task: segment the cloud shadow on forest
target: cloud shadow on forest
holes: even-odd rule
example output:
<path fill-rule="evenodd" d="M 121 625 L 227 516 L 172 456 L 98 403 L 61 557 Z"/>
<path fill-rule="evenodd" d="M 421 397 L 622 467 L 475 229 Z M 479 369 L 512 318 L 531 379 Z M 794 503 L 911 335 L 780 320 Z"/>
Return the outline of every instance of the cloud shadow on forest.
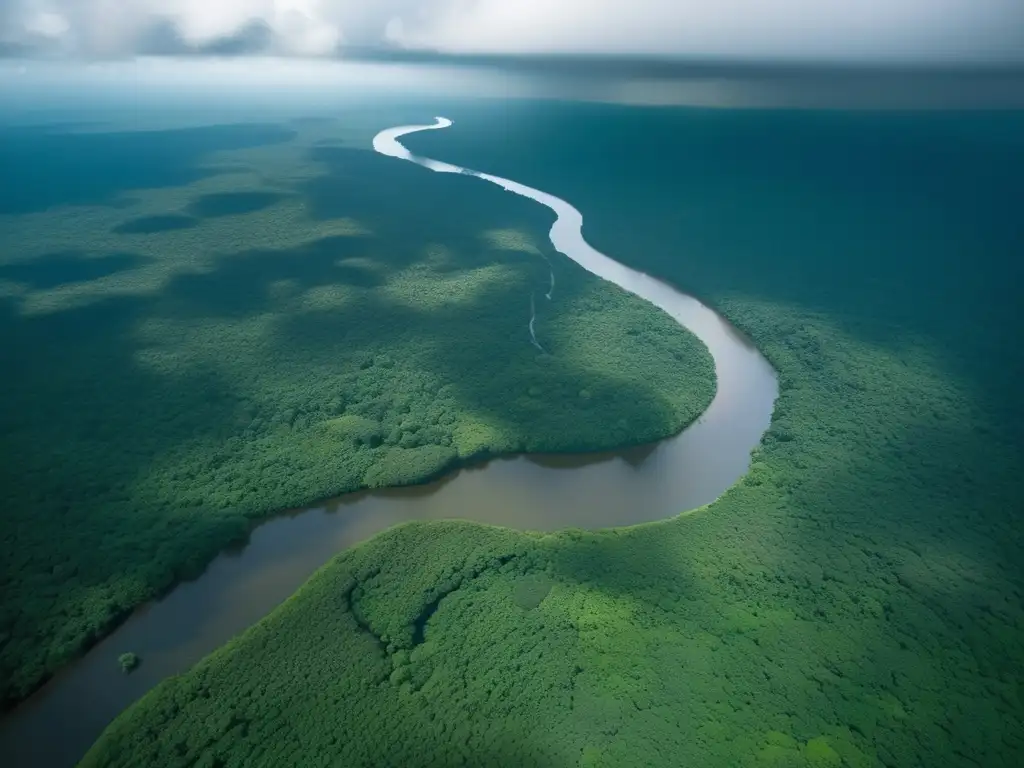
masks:
<path fill-rule="evenodd" d="M 7 695 L 32 682 L 33 666 L 8 667 L 32 658 L 24 643 L 46 648 L 49 654 L 66 653 L 69 633 L 78 621 L 102 624 L 135 604 L 130 595 L 114 586 L 114 573 L 136 578 L 147 572 L 157 586 L 165 586 L 169 579 L 216 552 L 219 536 L 195 537 L 194 526 L 178 526 L 182 547 L 194 554 L 168 562 L 169 542 L 151 533 L 168 522 L 164 512 L 139 497 L 125 504 L 136 479 L 197 434 L 225 435 L 234 401 L 229 384 L 211 370 L 181 371 L 170 388 L 165 377 L 139 366 L 136 327 L 147 318 L 152 298 L 116 296 L 52 313 L 24 317 L 11 299 L 4 299 L 0 317 L 0 369 L 16 373 L 5 381 L 5 406 L 1 413 L 5 447 L 21 457 L 0 466 L 0 483 L 17 501 L 10 506 L 8 524 L 19 530 L 16 553 L 4 550 L 2 577 L 8 585 L 7 598 L 36 632 L 35 638 L 20 632 L 10 637 L 1 669 Z M 60 581 L 59 592 L 67 598 L 77 596 L 77 603 L 35 597 L 37 590 L 24 580 L 24 573 L 48 572 L 70 562 L 73 566 Z M 113 601 L 86 616 L 82 605 L 113 593 Z M 203 392 L 201 407 L 189 393 Z M 76 604 L 70 620 L 63 612 Z M 85 636 L 99 628 L 92 624 Z"/>
<path fill-rule="evenodd" d="M 525 227 L 544 235 L 540 247 L 548 246 L 546 232 L 555 217 L 547 208 L 511 195 L 483 181 L 470 181 L 460 175 L 435 173 L 411 163 L 399 161 L 369 150 L 330 146 L 316 146 L 309 151 L 308 158 L 324 168 L 325 172 L 301 184 L 298 190 L 306 199 L 311 218 L 318 221 L 347 217 L 355 219 L 393 246 L 404 258 L 403 265 L 420 258 L 424 244 L 442 243 L 457 250 L 461 267 L 470 265 L 480 247 L 480 233 L 509 226 Z"/>
<path fill-rule="evenodd" d="M 215 151 L 249 148 L 287 142 L 296 136 L 294 131 L 275 124 L 226 124 L 210 126 L 146 131 L 89 132 L 30 131 L 20 128 L 0 128 L 0 165 L 4 174 L 4 184 L 0 186 L 0 214 L 27 214 L 65 205 L 115 205 L 130 190 L 185 186 L 219 171 L 204 165 L 205 157 Z"/>
<path fill-rule="evenodd" d="M 0 280 L 9 280 L 26 285 L 35 290 L 53 289 L 68 284 L 87 282 L 137 268 L 151 262 L 152 258 L 130 253 L 114 253 L 90 258 L 84 251 L 71 250 L 46 254 L 30 260 L 0 265 Z"/>
<path fill-rule="evenodd" d="M 256 249 L 221 257 L 215 270 L 200 274 L 183 274 L 172 279 L 161 294 L 162 310 L 173 316 L 232 316 L 247 315 L 269 310 L 274 301 L 271 292 L 272 283 L 293 280 L 300 292 L 320 286 L 341 284 L 371 289 L 382 283 L 383 277 L 368 265 L 346 261 L 365 254 L 366 245 L 363 236 L 340 235 L 321 238 L 287 250 Z"/>

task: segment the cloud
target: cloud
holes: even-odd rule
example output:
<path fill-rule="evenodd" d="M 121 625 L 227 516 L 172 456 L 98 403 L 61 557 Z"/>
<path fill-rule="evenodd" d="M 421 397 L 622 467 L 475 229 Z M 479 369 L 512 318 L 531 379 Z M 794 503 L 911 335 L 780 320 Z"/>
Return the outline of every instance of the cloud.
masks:
<path fill-rule="evenodd" d="M 303 57 L 332 56 L 365 46 L 392 46 L 455 53 L 613 53 L 674 54 L 699 57 L 878 60 L 959 60 L 1024 61 L 1024 0 L 0 0 L 0 51 L 93 58 L 156 54 L 273 55 Z"/>
<path fill-rule="evenodd" d="M 408 47 L 424 47 L 464 53 L 506 52 L 517 53 L 577 52 L 676 54 L 707 56 L 874 59 L 1024 59 L 1024 3 L 1020 0 L 558 0 L 480 0 L 446 3 L 411 26 L 404 18 L 392 34 Z"/>
<path fill-rule="evenodd" d="M 113 58 L 137 55 L 161 55 L 202 54 L 235 55 L 261 53 L 305 57 L 335 55 L 341 42 L 341 18 L 348 3 L 331 0 L 0 0 L 0 44 L 48 55 L 60 54 L 85 58 Z"/>
<path fill-rule="evenodd" d="M 133 53 L 146 56 L 232 56 L 261 55 L 273 51 L 274 31 L 260 19 L 247 22 L 236 31 L 204 41 L 190 42 L 183 36 L 179 28 L 170 21 L 164 20 L 148 25 L 145 31 L 136 38 Z"/>

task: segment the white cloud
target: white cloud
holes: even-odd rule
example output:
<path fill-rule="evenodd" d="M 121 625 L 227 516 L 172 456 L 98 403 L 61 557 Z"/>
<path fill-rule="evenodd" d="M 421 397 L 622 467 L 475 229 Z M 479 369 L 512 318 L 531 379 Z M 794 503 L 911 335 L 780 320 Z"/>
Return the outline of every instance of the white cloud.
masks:
<path fill-rule="evenodd" d="M 26 18 L 25 27 L 30 34 L 37 34 L 44 37 L 53 38 L 59 38 L 68 32 L 70 26 L 67 20 L 61 14 L 50 11 L 40 11 Z"/>
<path fill-rule="evenodd" d="M 16 0 L 0 14 L 0 40 L 30 45 L 41 37 L 59 41 L 65 53 L 86 57 L 122 56 L 144 51 L 155 30 L 171 30 L 181 45 L 198 49 L 243 34 L 255 24 L 266 30 L 270 49 L 282 55 L 315 56 L 334 54 L 341 40 L 341 19 L 345 4 L 330 0 Z"/>
<path fill-rule="evenodd" d="M 253 47 L 282 56 L 321 56 L 335 53 L 342 44 L 361 46 L 389 43 L 459 53 L 603 52 L 794 58 L 977 59 L 1024 59 L 1024 0 L 0 0 L 0 42 L 27 47 L 56 44 L 67 54 L 92 58 L 146 52 L 156 29 L 185 46 L 200 50 L 234 38 L 234 52 L 247 52 Z"/>
<path fill-rule="evenodd" d="M 322 55 L 329 54 L 336 50 L 342 39 L 342 32 L 340 24 L 332 19 L 332 9 L 326 0 L 282 0 L 276 4 L 271 26 L 278 34 L 284 52 L 299 55 Z"/>
<path fill-rule="evenodd" d="M 433 47 L 455 52 L 598 52 L 746 56 L 885 58 L 1024 56 L 1024 0 L 558 0 L 478 0 L 447 3 L 435 14 L 415 25 L 402 24 L 406 45 Z"/>
<path fill-rule="evenodd" d="M 159 5 L 163 5 L 163 14 L 174 21 L 179 32 L 185 41 L 194 44 L 208 43 L 212 40 L 231 35 L 254 18 L 264 17 L 274 12 L 274 3 L 268 2 L 241 0 L 177 0 L 173 2 L 151 3 L 153 13 L 160 13 Z"/>

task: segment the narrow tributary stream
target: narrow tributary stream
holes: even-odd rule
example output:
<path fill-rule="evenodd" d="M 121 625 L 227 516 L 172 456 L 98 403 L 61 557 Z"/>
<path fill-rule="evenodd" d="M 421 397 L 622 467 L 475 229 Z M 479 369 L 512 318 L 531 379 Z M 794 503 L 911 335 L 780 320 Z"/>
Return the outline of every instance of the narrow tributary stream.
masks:
<path fill-rule="evenodd" d="M 555 248 L 591 272 L 660 307 L 701 340 L 713 355 L 717 379 L 716 395 L 705 413 L 685 431 L 654 445 L 586 456 L 523 456 L 500 459 L 454 472 L 438 482 L 411 488 L 352 494 L 311 508 L 273 518 L 256 529 L 244 549 L 220 555 L 197 580 L 181 584 L 162 600 L 141 607 L 119 628 L 0 721 L 0 751 L 5 767 L 61 768 L 73 765 L 117 714 L 166 676 L 179 673 L 270 612 L 337 552 L 401 521 L 460 517 L 522 529 L 551 530 L 568 527 L 599 528 L 665 518 L 711 503 L 742 475 L 770 420 L 777 389 L 775 372 L 759 352 L 721 317 L 697 300 L 648 275 L 632 270 L 591 248 L 582 237 L 582 215 L 566 201 L 509 180 L 412 155 L 397 140 L 407 133 L 449 127 L 450 121 L 439 117 L 434 125 L 393 127 L 375 136 L 374 150 L 442 172 L 468 174 L 467 183 L 490 182 L 551 208 L 558 217 L 550 232 Z M 120 673 L 116 657 L 129 650 L 144 659 L 131 676 Z"/>

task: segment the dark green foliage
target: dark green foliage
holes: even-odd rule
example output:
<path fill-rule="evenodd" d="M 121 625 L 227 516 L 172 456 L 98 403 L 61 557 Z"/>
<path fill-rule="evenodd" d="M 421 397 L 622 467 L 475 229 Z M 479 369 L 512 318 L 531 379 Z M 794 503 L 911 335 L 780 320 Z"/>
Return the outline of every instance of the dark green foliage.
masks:
<path fill-rule="evenodd" d="M 64 205 L 99 205 L 120 203 L 124 194 L 134 189 L 176 186 L 189 183 L 215 172 L 200 165 L 212 151 L 262 146 L 291 140 L 296 133 L 280 125 L 224 125 L 155 131 L 127 131 L 114 133 L 97 131 L 74 132 L 41 130 L 37 127 L 5 127 L 0 130 L 0 168 L 4 168 L 4 180 L 0 188 L 0 214 L 32 213 Z"/>
<path fill-rule="evenodd" d="M 135 653 L 129 652 L 119 654 L 118 662 L 123 672 L 127 674 L 137 668 L 141 661 Z"/>
<path fill-rule="evenodd" d="M 111 725 L 84 765 L 190 765 L 201 758 L 231 765 L 481 765 L 922 766 L 1020 766 L 1024 760 L 1024 686 L 1021 440 L 1020 200 L 1024 155 L 1021 115 L 844 115 L 711 112 L 547 105 L 520 112 L 503 106 L 500 133 L 491 114 L 450 111 L 456 128 L 409 140 L 418 152 L 516 179 L 572 200 L 584 213 L 594 246 L 692 289 L 719 307 L 755 340 L 781 373 L 781 392 L 771 428 L 746 477 L 710 508 L 672 521 L 601 533 L 568 532 L 541 538 L 461 523 L 400 527 L 338 557 L 273 615 L 181 677 L 167 681 Z M 534 609 L 531 605 L 547 581 L 552 587 Z"/>
<path fill-rule="evenodd" d="M 0 484 L 6 496 L 0 526 L 0 701 L 22 697 L 141 603 L 200 570 L 226 545 L 244 539 L 256 519 L 344 492 L 425 481 L 462 461 L 514 451 L 573 450 L 648 441 L 678 430 L 698 416 L 713 395 L 713 371 L 707 350 L 666 316 L 546 251 L 558 272 L 558 295 L 540 307 L 537 328 L 551 354 L 540 356 L 528 341 L 530 292 L 548 285 L 548 263 L 540 256 L 548 221 L 542 210 L 481 183 L 466 185 L 363 150 L 322 158 L 299 143 L 244 153 L 254 169 L 213 177 L 197 166 L 195 186 L 157 188 L 128 209 L 77 208 L 4 219 L 10 262 L 0 266 L 0 369 L 5 372 L 0 412 Z M 177 206 L 211 216 L 188 228 L 151 225 Z M 275 168 L 295 177 L 279 192 L 260 187 Z M 445 201 L 423 217 L 424 199 Z"/>
<path fill-rule="evenodd" d="M 37 290 L 53 289 L 65 285 L 95 280 L 124 271 L 136 269 L 144 265 L 149 259 L 135 254 L 119 253 L 92 255 L 77 250 L 46 254 L 27 261 L 16 261 L 0 265 L 0 280 L 21 284 Z"/>
<path fill-rule="evenodd" d="M 553 581 L 545 576 L 530 575 L 516 580 L 514 584 L 513 599 L 515 603 L 525 610 L 536 609 L 549 593 L 553 585 Z"/>

